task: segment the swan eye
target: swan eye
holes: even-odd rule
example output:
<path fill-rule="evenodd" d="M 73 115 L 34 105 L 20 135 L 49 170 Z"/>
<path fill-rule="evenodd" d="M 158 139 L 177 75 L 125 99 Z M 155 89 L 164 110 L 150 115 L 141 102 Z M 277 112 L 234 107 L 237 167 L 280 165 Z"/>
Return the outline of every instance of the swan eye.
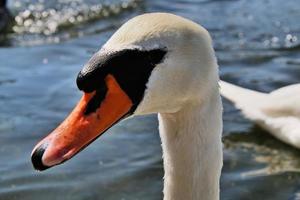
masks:
<path fill-rule="evenodd" d="M 112 75 L 117 81 L 120 86 L 126 93 L 130 98 L 134 104 L 134 108 L 136 107 L 143 97 L 144 92 L 146 88 L 146 85 L 153 69 L 156 65 L 162 62 L 167 52 L 165 48 L 148 50 L 131 49 L 127 49 L 120 51 L 108 54 L 102 54 L 96 53 L 79 73 L 77 79 L 77 85 L 79 89 L 85 92 L 89 93 L 95 91 L 102 91 L 105 86 L 104 80 L 108 74 Z M 100 102 L 95 102 L 90 105 L 96 105 Z"/>

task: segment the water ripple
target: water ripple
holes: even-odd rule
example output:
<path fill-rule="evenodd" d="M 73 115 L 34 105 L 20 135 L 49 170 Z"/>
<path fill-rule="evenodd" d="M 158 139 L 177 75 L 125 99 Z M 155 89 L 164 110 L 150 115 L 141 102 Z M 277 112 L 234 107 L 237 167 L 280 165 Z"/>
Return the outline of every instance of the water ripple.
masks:
<path fill-rule="evenodd" d="M 69 27 L 103 18 L 105 18 L 122 13 L 124 11 L 137 7 L 139 0 L 125 0 L 119 1 L 115 3 L 101 3 L 90 5 L 86 3 L 82 0 L 70 1 L 62 1 L 55 7 L 46 8 L 46 5 L 43 0 L 41 0 L 34 4 L 30 4 L 27 6 L 23 6 L 29 8 L 18 13 L 15 17 L 16 24 L 13 27 L 13 31 L 17 33 L 24 33 L 39 34 L 50 35 L 55 33 L 62 29 L 65 29 Z M 14 4 L 18 5 L 22 3 L 19 1 Z"/>

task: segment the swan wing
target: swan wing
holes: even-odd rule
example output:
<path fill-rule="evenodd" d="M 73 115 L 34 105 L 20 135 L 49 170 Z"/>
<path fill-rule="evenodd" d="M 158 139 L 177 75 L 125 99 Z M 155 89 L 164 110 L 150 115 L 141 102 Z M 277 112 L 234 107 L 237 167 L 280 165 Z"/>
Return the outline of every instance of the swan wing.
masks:
<path fill-rule="evenodd" d="M 234 103 L 235 106 L 241 110 L 245 117 L 253 121 L 258 125 L 269 132 L 274 136 L 280 140 L 297 148 L 300 148 L 300 84 L 297 84 L 284 87 L 274 91 L 268 94 L 246 89 L 220 80 L 221 92 L 222 96 Z"/>

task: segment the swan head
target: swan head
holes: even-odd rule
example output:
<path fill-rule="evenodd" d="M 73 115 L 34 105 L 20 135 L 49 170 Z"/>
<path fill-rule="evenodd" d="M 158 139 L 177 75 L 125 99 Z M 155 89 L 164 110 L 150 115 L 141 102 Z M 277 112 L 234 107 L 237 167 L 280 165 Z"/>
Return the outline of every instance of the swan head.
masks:
<path fill-rule="evenodd" d="M 216 86 L 217 82 L 217 66 L 208 32 L 199 25 L 191 21 L 175 15 L 163 13 L 151 13 L 138 16 L 125 23 L 103 46 L 99 51 L 95 53 L 79 73 L 77 79 L 78 88 L 84 92 L 83 97 L 66 120 L 44 139 L 36 145 L 32 153 L 32 161 L 35 168 L 39 170 L 43 170 L 68 160 L 108 129 L 120 120 L 131 115 L 140 115 L 154 113 L 173 113 L 179 111 L 187 102 L 202 102 Z"/>

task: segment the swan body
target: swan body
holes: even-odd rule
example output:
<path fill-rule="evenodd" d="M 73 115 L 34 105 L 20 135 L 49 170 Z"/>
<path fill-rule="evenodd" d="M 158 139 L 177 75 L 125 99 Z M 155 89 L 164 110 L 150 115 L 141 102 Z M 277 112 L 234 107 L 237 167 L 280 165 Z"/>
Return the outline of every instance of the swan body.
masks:
<path fill-rule="evenodd" d="M 280 140 L 284 142 L 297 148 L 300 148 L 300 84 L 296 84 L 283 87 L 274 91 L 270 93 L 264 93 L 246 89 L 220 80 L 221 91 L 221 95 L 227 99 L 234 103 L 235 106 L 241 110 L 245 117 L 253 121 L 258 125 L 267 131 L 275 137 Z"/>
<path fill-rule="evenodd" d="M 77 77 L 77 85 L 84 93 L 83 97 L 67 119 L 47 137 L 37 144 L 32 153 L 32 161 L 35 168 L 39 170 L 43 170 L 66 161 L 119 120 L 127 116 L 141 115 L 155 113 L 159 113 L 159 128 L 162 144 L 165 175 L 164 176 L 164 200 L 219 200 L 219 182 L 222 165 L 222 145 L 221 141 L 222 123 L 222 107 L 218 84 L 218 67 L 208 32 L 199 25 L 191 21 L 175 15 L 164 13 L 151 13 L 138 16 L 130 20 L 121 27 L 86 64 Z"/>

